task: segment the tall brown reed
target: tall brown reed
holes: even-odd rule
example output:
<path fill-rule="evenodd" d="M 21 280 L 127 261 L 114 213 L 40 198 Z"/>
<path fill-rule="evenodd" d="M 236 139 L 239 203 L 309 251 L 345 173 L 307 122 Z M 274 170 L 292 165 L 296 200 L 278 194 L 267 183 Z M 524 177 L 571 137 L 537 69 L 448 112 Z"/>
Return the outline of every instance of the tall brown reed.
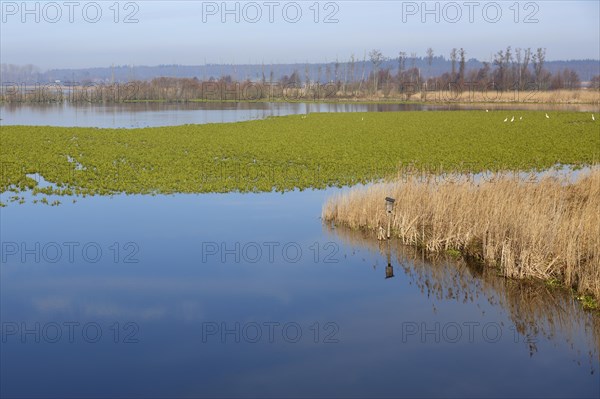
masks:
<path fill-rule="evenodd" d="M 409 174 L 393 183 L 379 183 L 366 188 L 358 188 L 331 198 L 323 206 L 322 219 L 356 229 L 376 230 L 387 225 L 384 197 L 389 196 L 396 198 L 396 207 L 392 217 L 392 232 L 402 243 L 422 247 L 429 251 L 456 249 L 467 255 L 479 258 L 485 265 L 495 267 L 507 277 L 524 278 L 555 279 L 583 294 L 591 294 L 598 300 L 600 295 L 600 168 L 594 167 L 571 183 L 567 177 L 546 176 L 534 182 L 508 174 L 500 174 L 487 179 L 471 179 L 464 177 L 450 179 L 433 176 L 417 176 Z"/>

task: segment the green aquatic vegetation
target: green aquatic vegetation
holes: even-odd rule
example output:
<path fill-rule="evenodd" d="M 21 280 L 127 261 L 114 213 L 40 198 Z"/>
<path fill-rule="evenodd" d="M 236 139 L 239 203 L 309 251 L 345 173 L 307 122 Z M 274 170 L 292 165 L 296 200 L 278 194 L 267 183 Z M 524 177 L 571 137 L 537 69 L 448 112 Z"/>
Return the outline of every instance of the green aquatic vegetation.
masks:
<path fill-rule="evenodd" d="M 584 294 L 585 295 L 576 295 L 575 298 L 581 303 L 584 308 L 584 309 L 593 310 L 597 310 L 599 309 L 599 305 L 598 303 L 593 296 Z"/>
<path fill-rule="evenodd" d="M 600 311 L 600 307 L 598 302 L 593 295 L 585 293 L 583 294 L 579 293 L 575 288 L 571 288 L 571 293 L 574 298 L 579 301 L 584 309 L 591 310 Z M 555 278 L 551 278 L 545 281 L 545 283 L 547 286 L 553 289 L 560 289 L 568 291 L 567 285 L 559 279 Z"/>
<path fill-rule="evenodd" d="M 462 254 L 459 250 L 450 248 L 451 249 L 447 249 L 446 251 L 448 254 L 449 255 L 454 258 L 459 258 L 463 255 Z"/>
<path fill-rule="evenodd" d="M 524 111 L 458 111 L 418 112 L 312 114 L 277 117 L 247 122 L 133 129 L 112 129 L 17 126 L 0 126 L 1 192 L 10 191 L 17 193 L 28 190 L 47 195 L 167 194 L 176 193 L 283 191 L 357 184 L 395 176 L 401 166 L 411 165 L 413 169 L 431 172 L 476 172 L 505 169 L 545 169 L 557 164 L 584 165 L 598 162 L 600 149 L 600 125 L 584 113 L 553 112 L 548 120 L 544 112 Z M 42 187 L 28 175 L 36 173 L 52 185 Z M 518 117 L 514 123 L 502 121 L 513 114 Z"/>
<path fill-rule="evenodd" d="M 563 283 L 558 279 L 556 278 L 551 278 L 545 281 L 546 285 L 552 288 L 556 288 L 563 287 Z"/>

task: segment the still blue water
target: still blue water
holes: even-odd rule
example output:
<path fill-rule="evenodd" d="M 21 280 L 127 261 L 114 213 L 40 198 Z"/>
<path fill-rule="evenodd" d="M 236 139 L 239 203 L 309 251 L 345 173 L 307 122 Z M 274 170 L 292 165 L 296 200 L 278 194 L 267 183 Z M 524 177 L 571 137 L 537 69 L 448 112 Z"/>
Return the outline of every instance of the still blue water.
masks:
<path fill-rule="evenodd" d="M 0 209 L 0 397 L 240 397 L 599 397 L 600 316 L 582 310 L 570 295 L 541 285 L 507 280 L 485 270 L 445 257 L 432 258 L 393 242 L 383 244 L 361 233 L 324 226 L 319 217 L 324 201 L 341 190 L 333 189 L 285 193 L 86 197 L 50 197 L 62 201 L 60 206 L 9 202 L 10 193 L 0 193 L 0 201 L 9 205 Z M 298 113 L 454 109 L 461 106 L 380 104 L 154 104 L 9 106 L 0 106 L 0 124 L 114 127 L 137 127 L 237 121 Z"/>
<path fill-rule="evenodd" d="M 510 109 L 579 111 L 586 112 L 598 112 L 598 105 L 565 105 L 509 103 L 483 104 L 378 104 L 328 103 L 247 103 L 160 103 L 92 104 L 73 104 L 69 103 L 55 104 L 7 104 L 0 106 L 0 125 L 23 125 L 116 128 L 136 128 L 160 126 L 173 126 L 177 125 L 233 122 L 294 114 L 304 114 L 318 112 L 384 112 L 477 109 L 501 110 Z"/>
<path fill-rule="evenodd" d="M 325 199 L 340 189 L 286 193 L 89 197 L 55 207 L 28 203 L 1 208 L 2 262 L 0 272 L 2 337 L 0 382 L 2 397 L 299 397 L 435 397 L 599 397 L 598 350 L 600 321 L 568 297 L 539 286 L 508 281 L 446 258 L 432 259 L 393 243 L 389 247 L 355 232 L 325 227 L 319 217 Z M 386 279 L 387 253 L 395 276 Z"/>

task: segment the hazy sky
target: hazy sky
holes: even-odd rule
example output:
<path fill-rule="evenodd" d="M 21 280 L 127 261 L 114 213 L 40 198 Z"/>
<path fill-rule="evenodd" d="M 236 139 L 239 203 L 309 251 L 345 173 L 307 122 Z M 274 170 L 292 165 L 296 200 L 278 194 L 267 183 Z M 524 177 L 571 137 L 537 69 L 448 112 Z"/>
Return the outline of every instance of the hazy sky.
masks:
<path fill-rule="evenodd" d="M 458 1 L 454 2 L 368 1 L 258 1 L 254 2 L 160 1 L 34 1 L 26 2 L 1 0 L 0 61 L 4 63 L 38 65 L 41 69 L 122 65 L 147 65 L 168 64 L 312 62 L 346 60 L 353 54 L 362 59 L 363 53 L 377 47 L 387 56 L 396 57 L 399 51 L 424 56 L 427 48 L 432 47 L 436 55 L 448 55 L 452 47 L 464 47 L 468 57 L 489 60 L 491 55 L 507 46 L 527 48 L 546 47 L 548 60 L 593 58 L 600 59 L 600 1 Z"/>

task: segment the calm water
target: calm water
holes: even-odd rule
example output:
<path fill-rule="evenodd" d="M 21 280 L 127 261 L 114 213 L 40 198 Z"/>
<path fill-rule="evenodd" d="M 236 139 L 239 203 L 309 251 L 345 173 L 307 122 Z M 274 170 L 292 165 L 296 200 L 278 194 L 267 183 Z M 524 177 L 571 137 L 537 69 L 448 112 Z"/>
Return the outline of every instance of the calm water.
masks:
<path fill-rule="evenodd" d="M 176 397 L 180 396 L 264 397 L 307 396 L 330 397 L 457 397 L 598 397 L 600 322 L 567 297 L 539 286 L 508 281 L 465 264 L 445 259 L 427 259 L 423 254 L 391 243 L 389 247 L 350 231 L 325 227 L 319 218 L 322 202 L 339 189 L 285 193 L 88 197 L 54 207 L 14 203 L 1 210 L 2 264 L 0 269 L 2 329 L 1 394 L 8 397 Z"/>
<path fill-rule="evenodd" d="M 488 271 L 444 257 L 432 258 L 394 242 L 382 244 L 360 233 L 324 226 L 319 217 L 323 202 L 341 189 L 284 193 L 90 197 L 73 199 L 61 196 L 61 206 L 34 205 L 29 197 L 24 205 L 8 201 L 8 193 L 0 193 L 0 200 L 10 206 L 0 209 L 0 323 L 0 397 L 506 397 L 598 397 L 600 393 L 600 316 L 583 311 L 569 295 L 539 285 L 505 280 Z M 1 107 L 3 124 L 121 127 L 153 126 L 233 121 L 309 112 L 392 111 L 402 109 L 434 109 L 429 106 L 298 104 L 260 104 L 136 104 L 112 106 Z"/>
<path fill-rule="evenodd" d="M 175 125 L 232 122 L 295 114 L 304 114 L 316 112 L 375 112 L 414 111 L 480 109 L 501 110 L 508 109 L 549 110 L 563 110 L 589 112 L 599 112 L 598 105 L 563 105 L 559 106 L 527 104 L 490 104 L 486 105 L 452 104 L 427 105 L 413 104 L 344 104 L 302 103 L 192 103 L 180 104 L 158 103 L 142 103 L 99 105 L 90 104 L 80 105 L 65 104 L 11 104 L 0 106 L 0 125 L 80 126 L 85 127 L 116 128 L 135 128 L 153 126 L 171 126 Z"/>

